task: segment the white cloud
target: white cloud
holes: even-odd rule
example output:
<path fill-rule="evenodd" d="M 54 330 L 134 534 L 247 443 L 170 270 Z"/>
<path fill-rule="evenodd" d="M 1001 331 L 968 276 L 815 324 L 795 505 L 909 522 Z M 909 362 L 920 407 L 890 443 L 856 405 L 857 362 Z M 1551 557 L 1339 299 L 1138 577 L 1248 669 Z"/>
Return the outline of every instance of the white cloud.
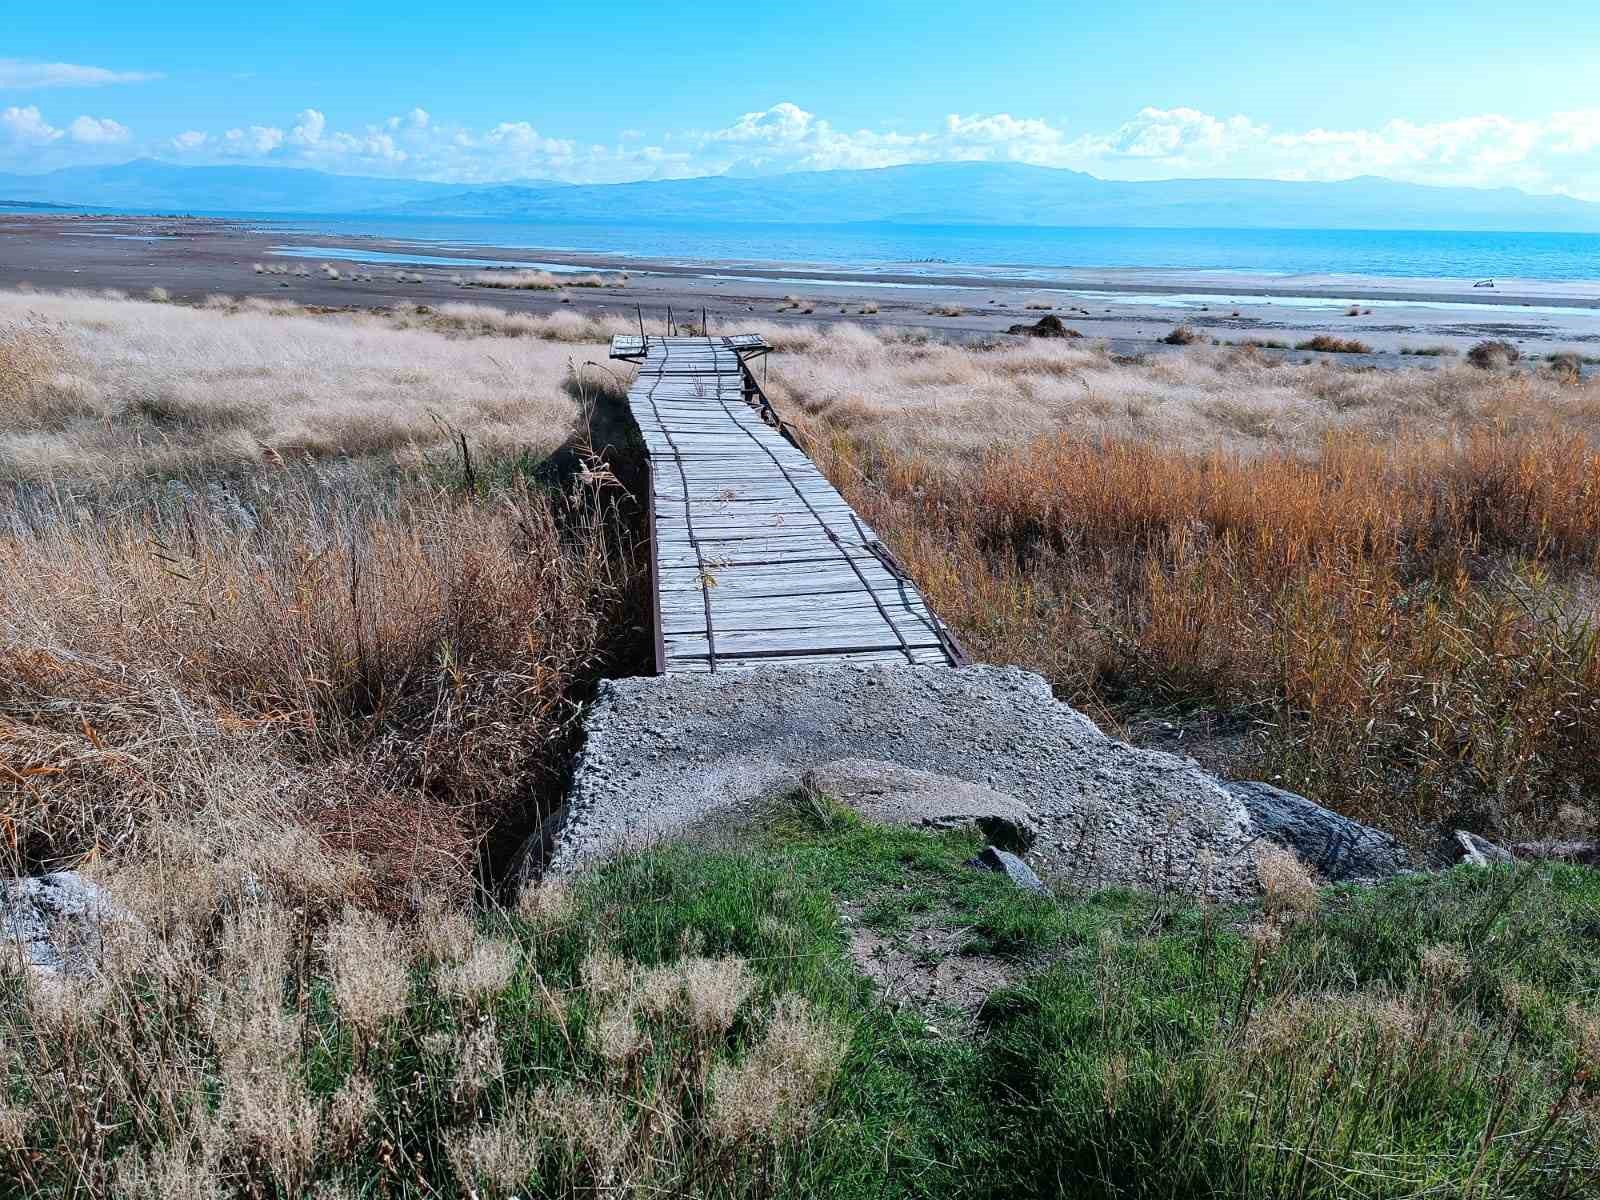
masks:
<path fill-rule="evenodd" d="M 763 142 L 771 144 L 800 144 L 813 134 L 825 136 L 828 128 L 825 122 L 818 123 L 813 114 L 789 102 L 782 102 L 762 112 L 745 113 L 732 126 L 709 135 L 715 140 L 738 142 Z"/>
<path fill-rule="evenodd" d="M 96 118 L 85 115 L 77 118 L 68 126 L 68 133 L 74 142 L 85 145 L 108 145 L 126 143 L 132 138 L 129 129 L 116 121 L 105 118 Z"/>
<path fill-rule="evenodd" d="M 1086 137 L 1070 143 L 1068 152 L 1106 158 L 1169 159 L 1191 156 L 1220 157 L 1267 134 L 1267 128 L 1241 116 L 1224 119 L 1189 108 L 1162 109 L 1147 107 L 1108 135 Z"/>
<path fill-rule="evenodd" d="M 326 126 L 326 119 L 324 114 L 314 108 L 307 108 L 300 113 L 289 135 L 289 142 L 294 145 L 312 147 L 321 142 Z"/>
<path fill-rule="evenodd" d="M 46 145 L 63 137 L 62 131 L 50 125 L 43 117 L 37 106 L 12 106 L 0 111 L 0 128 L 10 140 L 27 145 Z"/>
<path fill-rule="evenodd" d="M 577 146 L 571 141 L 549 138 L 542 135 L 527 121 L 501 123 L 488 131 L 481 140 L 483 145 L 491 147 L 505 147 L 522 154 L 548 155 L 555 157 L 571 157 Z"/>
<path fill-rule="evenodd" d="M 583 144 L 522 118 L 474 128 L 442 120 L 418 107 L 358 128 L 341 128 L 321 110 L 307 106 L 285 125 L 260 124 L 215 131 L 189 129 L 161 144 L 195 159 L 274 161 L 353 173 L 399 174 L 471 184 L 530 177 L 556 177 L 580 183 L 672 178 L 725 172 L 755 174 L 967 160 L 1026 163 L 1083 170 L 1114 179 L 1222 176 L 1323 180 L 1370 174 L 1415 182 L 1476 186 L 1507 186 L 1600 199 L 1600 109 L 1574 110 L 1529 120 L 1487 113 L 1443 122 L 1416 122 L 1398 118 L 1373 127 L 1281 129 L 1247 115 L 1219 115 L 1185 107 L 1141 109 L 1119 125 L 1096 130 L 1007 112 L 956 114 L 924 127 L 840 129 L 822 116 L 789 101 L 738 115 L 721 129 L 674 131 L 651 138 L 637 130 L 623 130 L 612 144 Z M 0 139 L 27 145 L 104 146 L 127 137 L 127 131 L 110 119 L 79 118 L 66 131 L 54 128 L 37 108 L 12 108 L 0 115 Z"/>
<path fill-rule="evenodd" d="M 1489 114 L 1429 124 L 1396 119 L 1374 128 L 1281 130 L 1244 115 L 1220 116 L 1185 107 L 1144 109 L 1112 130 L 1076 132 L 1045 120 L 1003 113 L 948 116 L 941 126 L 913 132 L 843 131 L 793 104 L 780 104 L 764 112 L 745 114 L 724 129 L 689 137 L 696 169 L 784 170 L 879 166 L 906 163 L 971 160 L 1009 161 L 1078 169 L 1117 179 L 1217 176 L 1331 180 L 1372 173 L 1410 182 L 1479 187 L 1512 186 L 1600 200 L 1600 109 L 1581 110 L 1522 120 Z"/>
<path fill-rule="evenodd" d="M 246 155 L 263 156 L 271 153 L 283 144 L 285 136 L 281 128 L 255 125 L 247 129 L 236 128 L 228 130 L 222 135 L 221 144 L 225 153 L 232 155 Z"/>
<path fill-rule="evenodd" d="M 11 58 L 0 58 L 0 88 L 17 89 L 34 89 L 64 87 L 90 87 L 143 82 L 162 78 L 161 74 L 141 72 L 121 72 L 99 67 L 65 63 L 32 62 Z"/>

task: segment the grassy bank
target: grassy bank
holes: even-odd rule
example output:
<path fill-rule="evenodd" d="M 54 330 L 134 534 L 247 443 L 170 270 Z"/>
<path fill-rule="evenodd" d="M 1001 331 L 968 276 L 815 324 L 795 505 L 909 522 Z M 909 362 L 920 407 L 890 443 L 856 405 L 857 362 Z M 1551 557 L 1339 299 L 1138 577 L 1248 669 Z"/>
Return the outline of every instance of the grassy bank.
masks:
<path fill-rule="evenodd" d="M 1600 1128 L 1596 875 L 1578 870 L 1458 873 L 1361 893 L 1279 887 L 1259 912 L 1191 908 L 1124 893 L 1041 900 L 960 865 L 979 843 L 968 836 L 888 831 L 816 809 L 782 822 L 736 854 L 679 848 L 625 860 L 567 890 L 550 884 L 477 919 L 433 902 L 404 927 L 346 909 L 329 918 L 235 894 L 222 918 L 175 924 L 153 945 L 130 938 L 108 980 L 66 997 L 6 981 L 5 1042 L 11 1100 L 0 1121 L 0 1150 L 15 1194 L 299 1195 L 318 1185 L 337 1195 L 1072 1196 L 1582 1196 L 1600 1186 L 1594 1139 Z M 969 952 L 1000 956 L 1015 978 L 972 1015 L 879 1003 L 846 950 L 863 931 L 910 940 L 935 927 L 961 930 Z M 839 900 L 862 909 L 858 923 L 841 923 Z"/>

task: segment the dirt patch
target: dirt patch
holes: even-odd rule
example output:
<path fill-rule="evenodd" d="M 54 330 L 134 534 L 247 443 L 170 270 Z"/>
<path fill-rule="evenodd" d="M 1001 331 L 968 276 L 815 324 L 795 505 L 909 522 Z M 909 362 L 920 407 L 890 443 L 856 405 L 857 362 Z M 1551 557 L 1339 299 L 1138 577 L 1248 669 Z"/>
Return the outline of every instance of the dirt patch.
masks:
<path fill-rule="evenodd" d="M 856 967 L 871 980 L 884 1002 L 901 1007 L 911 1007 L 933 1018 L 943 1011 L 957 1010 L 971 1020 L 990 993 L 1011 983 L 1018 965 L 996 957 L 961 953 L 964 931 L 931 925 L 890 933 L 864 928 L 853 928 L 848 951 Z"/>

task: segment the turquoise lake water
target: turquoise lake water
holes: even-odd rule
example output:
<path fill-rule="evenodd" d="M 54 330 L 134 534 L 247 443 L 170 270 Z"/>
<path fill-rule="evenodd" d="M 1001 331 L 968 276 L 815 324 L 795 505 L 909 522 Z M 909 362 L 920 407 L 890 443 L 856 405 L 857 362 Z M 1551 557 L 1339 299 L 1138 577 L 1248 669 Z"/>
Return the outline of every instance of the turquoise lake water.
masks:
<path fill-rule="evenodd" d="M 1557 281 L 1600 280 L 1600 234 L 1501 233 L 1425 231 L 1191 229 L 866 225 L 795 225 L 682 222 L 596 224 L 308 215 L 252 217 L 254 223 L 276 229 L 344 236 L 368 235 L 448 246 L 476 245 L 661 259 L 690 264 L 717 262 L 807 263 L 843 270 L 951 274 L 984 267 L 1023 277 L 1059 270 L 1158 268 L 1298 275 L 1330 273 L 1375 276 L 1469 278 L 1501 277 Z"/>

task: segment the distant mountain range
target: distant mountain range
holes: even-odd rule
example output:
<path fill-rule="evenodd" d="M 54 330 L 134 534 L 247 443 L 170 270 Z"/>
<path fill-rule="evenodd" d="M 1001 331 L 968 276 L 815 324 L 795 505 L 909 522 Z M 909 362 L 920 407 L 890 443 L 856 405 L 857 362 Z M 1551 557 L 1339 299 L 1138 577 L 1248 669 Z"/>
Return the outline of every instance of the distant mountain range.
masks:
<path fill-rule="evenodd" d="M 863 170 L 798 173 L 755 178 L 721 176 L 683 180 L 553 188 L 479 187 L 402 205 L 403 213 L 541 220 L 697 220 L 802 223 L 883 222 L 910 224 L 973 224 L 1083 226 L 1434 229 L 1477 230 L 1600 231 L 1600 206 L 1563 197 L 1537 196 L 1512 189 L 1483 190 L 1421 186 L 1368 177 L 1332 183 L 1237 180 L 1106 181 L 1084 173 L 1016 164 L 950 163 Z"/>
<path fill-rule="evenodd" d="M 462 185 L 400 179 L 337 175 L 310 169 L 251 166 L 185 166 L 144 159 L 116 165 L 72 167 L 36 175 L 0 174 L 0 200 L 115 210 L 159 211 L 169 213 L 220 212 L 256 212 L 343 213 L 401 209 L 405 205 L 460 194 Z M 525 180 L 517 186 L 543 191 L 561 186 L 552 180 Z"/>
<path fill-rule="evenodd" d="M 0 175 L 0 201 L 143 210 L 351 213 L 570 222 L 688 221 L 804 223 L 861 223 L 1248 228 L 1410 229 L 1600 233 L 1600 204 L 1509 189 L 1440 188 L 1366 177 L 1331 183 L 1228 179 L 1128 182 L 1103 180 L 1085 173 L 1016 164 L 949 163 L 752 177 L 724 176 L 605 185 L 572 185 L 536 180 L 477 187 L 419 181 L 335 175 L 312 170 L 265 167 L 191 167 L 141 160 L 116 166 L 68 168 L 41 175 Z"/>

